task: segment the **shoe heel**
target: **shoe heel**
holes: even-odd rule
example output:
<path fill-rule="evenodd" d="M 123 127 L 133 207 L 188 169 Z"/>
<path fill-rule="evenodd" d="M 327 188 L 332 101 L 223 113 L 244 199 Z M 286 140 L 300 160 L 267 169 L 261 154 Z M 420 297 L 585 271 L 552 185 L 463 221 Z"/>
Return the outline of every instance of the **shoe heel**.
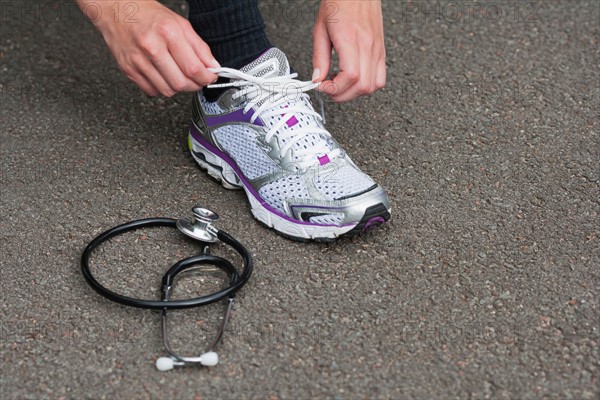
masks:
<path fill-rule="evenodd" d="M 193 139 L 190 134 L 188 137 L 188 146 L 193 157 L 202 169 L 206 170 L 209 175 L 216 180 L 221 183 L 224 188 L 233 190 L 242 188 L 240 181 L 235 172 L 227 163 Z"/>

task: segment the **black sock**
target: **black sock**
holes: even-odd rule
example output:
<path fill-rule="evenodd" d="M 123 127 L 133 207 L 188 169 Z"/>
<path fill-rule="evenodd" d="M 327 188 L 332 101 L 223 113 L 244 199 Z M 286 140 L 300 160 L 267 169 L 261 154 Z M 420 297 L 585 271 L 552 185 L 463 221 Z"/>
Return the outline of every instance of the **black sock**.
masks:
<path fill-rule="evenodd" d="M 230 87 L 220 88 L 212 88 L 204 87 L 202 90 L 203 94 L 207 101 L 212 102 L 214 102 L 218 100 L 219 96 L 227 90 L 231 88 Z M 229 78 L 225 78 L 219 77 L 215 84 L 219 84 L 231 82 Z"/>
<path fill-rule="evenodd" d="M 258 6 L 258 0 L 188 0 L 189 6 L 189 20 L 197 33 L 208 45 L 218 62 L 224 67 L 239 69 L 257 58 L 272 46 L 266 35 L 264 22 Z"/>

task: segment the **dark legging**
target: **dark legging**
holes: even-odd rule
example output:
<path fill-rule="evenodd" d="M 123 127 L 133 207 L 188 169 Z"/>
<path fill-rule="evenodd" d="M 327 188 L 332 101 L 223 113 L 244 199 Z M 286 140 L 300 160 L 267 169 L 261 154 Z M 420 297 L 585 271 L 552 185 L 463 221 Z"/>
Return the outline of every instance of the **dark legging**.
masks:
<path fill-rule="evenodd" d="M 265 33 L 265 27 L 263 19 L 258 7 L 258 0 L 188 0 L 189 6 L 189 20 L 196 32 L 209 46 L 214 56 L 222 66 L 239 69 L 255 59 L 272 46 Z"/>

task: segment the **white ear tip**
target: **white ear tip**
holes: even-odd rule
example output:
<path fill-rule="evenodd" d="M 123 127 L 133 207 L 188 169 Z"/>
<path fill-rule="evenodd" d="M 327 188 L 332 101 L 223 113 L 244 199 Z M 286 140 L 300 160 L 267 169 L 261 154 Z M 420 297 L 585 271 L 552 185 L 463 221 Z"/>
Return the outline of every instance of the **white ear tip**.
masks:
<path fill-rule="evenodd" d="M 204 366 L 212 367 L 213 366 L 217 365 L 219 361 L 218 355 L 215 351 L 214 353 L 213 351 L 202 354 L 200 358 L 200 363 Z"/>
<path fill-rule="evenodd" d="M 172 358 L 168 357 L 161 357 L 156 360 L 156 368 L 160 371 L 167 371 L 173 369 L 174 365 L 174 362 Z"/>

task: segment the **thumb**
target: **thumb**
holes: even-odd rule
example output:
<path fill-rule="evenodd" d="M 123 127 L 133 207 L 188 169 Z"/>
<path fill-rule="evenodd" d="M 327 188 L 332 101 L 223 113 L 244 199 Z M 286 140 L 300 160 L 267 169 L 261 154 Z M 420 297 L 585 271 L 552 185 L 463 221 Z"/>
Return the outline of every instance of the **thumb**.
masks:
<path fill-rule="evenodd" d="M 317 25 L 313 33 L 313 67 L 314 69 L 312 79 L 313 82 L 322 82 L 327 77 L 331 62 L 331 56 L 332 44 L 325 26 L 321 25 Z"/>

